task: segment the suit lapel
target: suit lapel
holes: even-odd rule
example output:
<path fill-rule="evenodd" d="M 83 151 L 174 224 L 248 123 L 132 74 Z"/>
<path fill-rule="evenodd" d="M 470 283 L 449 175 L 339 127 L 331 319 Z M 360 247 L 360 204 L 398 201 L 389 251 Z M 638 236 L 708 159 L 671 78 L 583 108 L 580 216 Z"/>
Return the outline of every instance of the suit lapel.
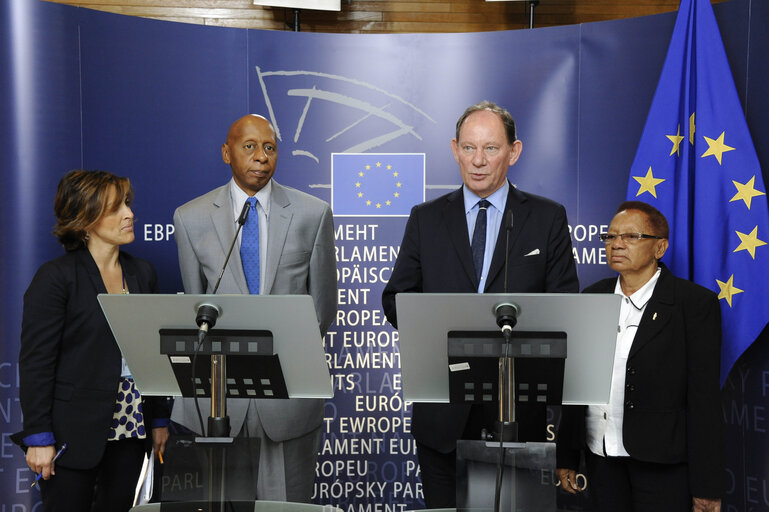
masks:
<path fill-rule="evenodd" d="M 80 263 L 85 266 L 92 284 L 97 294 L 108 293 L 100 272 L 88 249 L 82 249 L 77 252 Z M 119 260 L 122 270 L 122 274 L 125 281 L 125 285 L 129 293 L 144 293 L 145 291 L 140 286 L 134 267 L 127 262 L 122 250 L 118 255 Z"/>
<path fill-rule="evenodd" d="M 632 357 L 640 350 L 662 330 L 672 318 L 674 299 L 674 278 L 664 265 L 661 274 L 644 312 L 630 350 L 628 357 Z"/>
<path fill-rule="evenodd" d="M 270 198 L 270 216 L 268 224 L 268 240 L 267 253 L 264 271 L 262 278 L 264 281 L 264 291 L 266 295 L 270 293 L 276 276 L 278 264 L 284 247 L 293 214 L 293 209 L 284 188 L 273 180 Z"/>
<path fill-rule="evenodd" d="M 503 271 L 505 263 L 505 255 L 506 249 L 511 252 L 515 245 L 530 214 L 530 210 L 526 202 L 526 197 L 508 182 L 509 190 L 504 213 L 498 234 L 496 243 L 486 283 L 486 290 L 488 290 L 489 286 L 496 278 L 499 273 Z M 509 242 L 508 246 L 505 220 L 508 211 L 512 211 L 513 215 L 513 227 L 510 233 Z M 500 290 L 504 290 L 504 282 Z M 508 282 L 508 290 L 510 286 Z"/>
<path fill-rule="evenodd" d="M 106 287 L 100 273 L 97 265 L 87 248 L 83 248 L 76 251 L 79 263 L 85 267 L 87 271 L 92 284 L 97 294 L 103 293 L 107 293 Z"/>
<path fill-rule="evenodd" d="M 464 204 L 462 190 L 461 188 L 447 196 L 447 201 L 444 208 L 443 217 L 450 239 L 459 260 L 468 277 L 477 289 L 478 284 L 473 263 Z"/>
<path fill-rule="evenodd" d="M 150 290 L 143 290 L 141 287 L 136 274 L 135 268 L 131 264 L 127 262 L 122 250 L 119 254 L 119 259 L 123 272 L 123 276 L 125 280 L 128 293 L 145 293 Z"/>
<path fill-rule="evenodd" d="M 222 254 L 226 256 L 235 234 L 235 223 L 233 217 L 233 207 L 228 184 L 222 187 L 213 202 L 211 212 L 211 220 L 218 237 L 221 246 Z M 226 271 L 230 273 L 242 294 L 249 294 L 248 287 L 243 270 L 239 250 L 233 249 Z"/>

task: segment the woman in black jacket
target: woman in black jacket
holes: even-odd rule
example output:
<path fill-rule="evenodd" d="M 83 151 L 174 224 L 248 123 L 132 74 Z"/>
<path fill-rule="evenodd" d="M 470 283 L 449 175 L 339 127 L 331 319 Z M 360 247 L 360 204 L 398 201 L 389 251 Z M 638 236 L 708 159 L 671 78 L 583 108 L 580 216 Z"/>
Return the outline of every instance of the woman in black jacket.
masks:
<path fill-rule="evenodd" d="M 156 272 L 149 263 L 120 251 L 120 246 L 134 241 L 134 217 L 130 207 L 133 193 L 129 180 L 106 172 L 75 170 L 66 174 L 59 184 L 54 206 L 57 222 L 54 232 L 67 253 L 42 265 L 25 293 L 19 362 L 20 382 L 20 399 L 24 420 L 23 431 L 14 435 L 14 440 L 26 450 L 26 461 L 31 470 L 43 476 L 39 481 L 45 511 L 127 511 L 131 506 L 144 455 L 153 445 L 157 454 L 163 451 L 168 434 L 167 425 L 170 411 L 166 399 L 157 397 L 141 398 L 97 300 L 98 293 L 154 293 L 157 286 Z"/>

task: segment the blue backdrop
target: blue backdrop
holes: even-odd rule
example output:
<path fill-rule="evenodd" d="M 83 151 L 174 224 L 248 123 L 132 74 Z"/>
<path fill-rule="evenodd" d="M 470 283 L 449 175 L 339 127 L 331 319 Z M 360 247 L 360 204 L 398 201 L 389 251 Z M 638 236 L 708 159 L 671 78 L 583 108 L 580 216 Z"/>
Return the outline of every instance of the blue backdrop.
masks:
<path fill-rule="evenodd" d="M 221 160 L 220 146 L 233 119 L 253 111 L 270 117 L 280 134 L 277 180 L 327 200 L 339 201 L 346 194 L 332 178 L 332 153 L 364 153 L 375 157 L 406 153 L 423 155 L 424 192 L 408 198 L 414 202 L 439 196 L 462 183 L 449 146 L 456 120 L 466 106 L 486 98 L 506 106 L 517 120 L 524 151 L 508 177 L 522 189 L 553 198 L 567 207 L 582 287 L 609 274 L 596 235 L 625 196 L 628 175 L 673 28 L 674 14 L 558 28 L 470 34 L 337 35 L 216 28 L 131 18 L 36 1 L 11 0 L 0 5 L 0 69 L 9 70 L 0 77 L 1 217 L 5 241 L 0 257 L 0 497 L 0 512 L 33 510 L 38 498 L 21 453 L 8 438 L 22 426 L 16 378 L 22 295 L 38 265 L 63 251 L 50 234 L 54 221 L 52 205 L 57 182 L 65 171 L 77 167 L 106 169 L 131 178 L 136 193 L 137 239 L 127 250 L 156 264 L 164 292 L 182 290 L 172 232 L 172 211 L 179 205 L 229 180 L 230 170 Z M 337 396 L 327 402 L 325 434 L 318 465 L 315 502 L 336 504 L 356 512 L 395 511 L 421 507 L 421 493 L 410 429 L 410 406 L 401 400 L 397 332 L 384 322 L 379 298 L 400 244 L 405 217 L 378 213 L 336 217 L 340 315 L 324 343 Z M 769 510 L 767 483 L 765 394 L 769 362 L 769 344 L 760 341 L 738 363 L 724 387 L 724 413 L 729 432 L 728 510 Z M 769 39 L 763 27 L 769 20 L 767 2 L 736 0 L 715 7 L 736 82 L 761 162 L 769 163 L 769 94 L 769 64 L 763 55 Z M 563 506 L 579 511 L 583 503 L 563 501 Z"/>

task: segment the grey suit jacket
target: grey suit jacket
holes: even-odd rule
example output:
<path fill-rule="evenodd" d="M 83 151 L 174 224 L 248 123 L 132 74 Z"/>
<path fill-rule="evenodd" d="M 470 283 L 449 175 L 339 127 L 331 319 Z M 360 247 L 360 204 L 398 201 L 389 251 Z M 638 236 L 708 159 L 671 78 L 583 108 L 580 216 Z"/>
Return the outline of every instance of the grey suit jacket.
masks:
<path fill-rule="evenodd" d="M 321 334 L 325 334 L 335 318 L 337 290 L 333 216 L 327 203 L 308 194 L 279 184 L 273 179 L 269 210 L 267 255 L 261 274 L 266 294 L 310 294 L 313 299 Z M 175 236 L 185 293 L 211 293 L 225 260 L 226 254 L 235 235 L 236 228 L 228 183 L 177 208 L 174 215 Z M 322 424 L 323 399 L 292 399 L 288 400 L 254 400 L 261 422 L 269 438 L 278 442 L 302 436 Z M 249 294 L 239 252 L 234 249 L 217 293 Z M 176 400 L 171 419 L 195 431 L 200 429 L 192 399 Z M 244 421 L 249 399 L 227 399 L 227 406 L 233 435 L 237 435 Z M 211 410 L 208 399 L 200 401 L 202 411 Z"/>

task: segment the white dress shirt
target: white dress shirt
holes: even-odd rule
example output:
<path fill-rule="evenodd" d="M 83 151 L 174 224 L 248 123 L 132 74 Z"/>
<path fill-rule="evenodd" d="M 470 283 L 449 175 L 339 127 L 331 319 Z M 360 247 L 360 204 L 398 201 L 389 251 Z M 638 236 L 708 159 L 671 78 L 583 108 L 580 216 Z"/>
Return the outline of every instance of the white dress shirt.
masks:
<path fill-rule="evenodd" d="M 629 456 L 624 447 L 622 432 L 623 424 L 626 368 L 629 352 L 645 309 L 651 297 L 661 272 L 659 267 L 652 278 L 638 290 L 629 297 L 625 296 L 621 288 L 618 277 L 614 293 L 622 296 L 617 337 L 609 404 L 604 406 L 588 406 L 586 416 L 586 434 L 588 447 L 595 454 L 601 456 Z"/>

